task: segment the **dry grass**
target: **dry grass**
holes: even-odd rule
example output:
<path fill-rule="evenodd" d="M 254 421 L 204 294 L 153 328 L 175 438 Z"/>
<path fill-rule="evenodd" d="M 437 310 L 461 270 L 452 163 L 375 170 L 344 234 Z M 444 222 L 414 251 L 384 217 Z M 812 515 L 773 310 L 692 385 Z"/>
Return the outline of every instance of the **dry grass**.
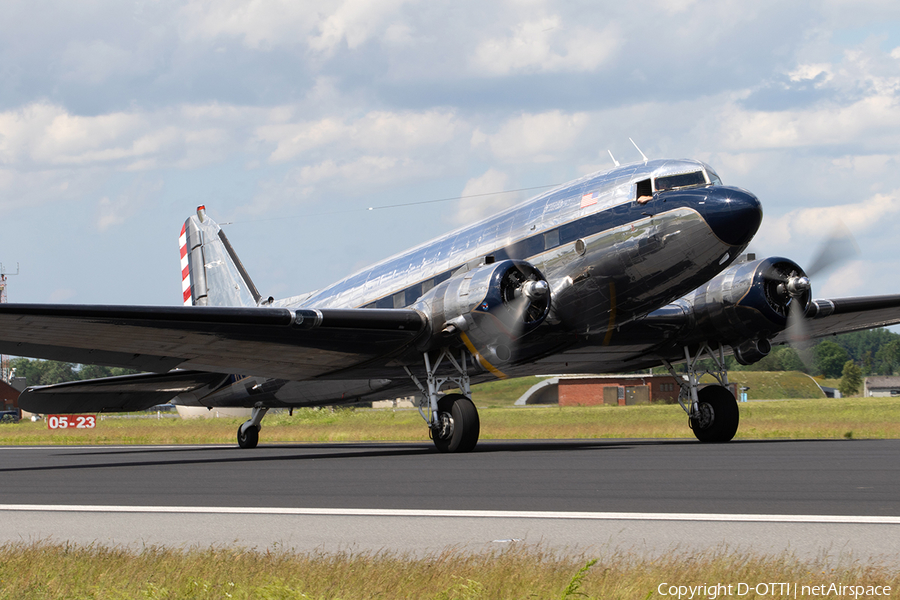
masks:
<path fill-rule="evenodd" d="M 727 552 L 675 553 L 658 559 L 640 559 L 632 555 L 617 553 L 595 556 L 564 556 L 536 547 L 513 547 L 501 552 L 469 553 L 446 551 L 420 558 L 395 553 L 359 554 L 345 553 L 313 555 L 279 551 L 257 551 L 234 548 L 217 548 L 184 551 L 152 547 L 140 551 L 39 543 L 0 545 L 0 599 L 92 598 L 96 600 L 136 598 L 163 599 L 324 599 L 389 598 L 444 599 L 559 598 L 647 599 L 657 597 L 660 584 L 693 586 L 718 583 L 726 584 L 777 582 L 816 585 L 832 583 L 900 588 L 900 574 L 893 568 L 850 563 L 831 568 L 817 562 L 802 562 L 789 555 L 762 557 Z M 780 598 L 786 595 L 747 593 L 742 598 Z M 849 596 L 831 594 L 817 597 L 832 598 Z M 713 600 L 716 595 L 701 596 Z"/>
<path fill-rule="evenodd" d="M 582 439 L 605 438 L 692 438 L 684 413 L 678 406 L 666 405 L 633 406 L 559 407 L 554 406 L 480 409 L 482 439 Z M 841 438 L 900 439 L 900 398 L 823 399 L 741 403 L 740 438 L 836 439 Z M 0 425 L 0 445 L 163 444 L 233 444 L 240 419 L 111 419 L 99 421 L 95 430 L 49 431 L 43 422 Z M 295 411 L 294 416 L 275 414 L 266 417 L 261 435 L 262 442 L 427 441 L 424 423 L 416 410 L 326 410 L 304 409 Z"/>

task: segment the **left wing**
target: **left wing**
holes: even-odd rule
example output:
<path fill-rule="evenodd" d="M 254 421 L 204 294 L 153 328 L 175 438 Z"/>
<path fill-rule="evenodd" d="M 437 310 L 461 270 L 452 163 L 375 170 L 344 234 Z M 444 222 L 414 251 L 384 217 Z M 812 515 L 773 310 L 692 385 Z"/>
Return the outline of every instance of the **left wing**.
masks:
<path fill-rule="evenodd" d="M 143 306 L 0 304 L 0 353 L 72 362 L 124 367 L 162 374 L 176 368 L 219 373 L 244 373 L 273 378 L 302 380 L 347 370 L 357 366 L 384 364 L 417 341 L 427 328 L 427 317 L 415 309 L 300 309 L 241 307 L 165 307 Z"/>

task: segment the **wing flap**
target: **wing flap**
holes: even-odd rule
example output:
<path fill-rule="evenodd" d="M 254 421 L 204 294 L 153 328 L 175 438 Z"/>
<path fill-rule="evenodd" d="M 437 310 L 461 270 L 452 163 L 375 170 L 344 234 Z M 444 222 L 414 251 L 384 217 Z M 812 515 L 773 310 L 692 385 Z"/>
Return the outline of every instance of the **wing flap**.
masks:
<path fill-rule="evenodd" d="M 156 405 L 165 403 L 178 395 L 207 388 L 211 390 L 225 382 L 230 376 L 217 373 L 190 371 L 176 371 L 171 373 L 159 374 L 153 373 L 112 377 L 90 380 L 70 382 L 46 386 L 35 386 L 27 388 L 19 395 L 19 407 L 27 411 L 42 414 L 68 414 L 98 412 L 124 412 L 144 410 Z"/>
<path fill-rule="evenodd" d="M 224 373 L 241 373 L 276 378 L 299 380 L 321 376 L 373 361 L 386 361 L 415 342 L 426 329 L 427 317 L 413 309 L 303 309 L 240 307 L 181 307 L 3 304 L 0 308 L 0 353 L 75 362 L 128 367 L 160 373 L 176 368 Z"/>

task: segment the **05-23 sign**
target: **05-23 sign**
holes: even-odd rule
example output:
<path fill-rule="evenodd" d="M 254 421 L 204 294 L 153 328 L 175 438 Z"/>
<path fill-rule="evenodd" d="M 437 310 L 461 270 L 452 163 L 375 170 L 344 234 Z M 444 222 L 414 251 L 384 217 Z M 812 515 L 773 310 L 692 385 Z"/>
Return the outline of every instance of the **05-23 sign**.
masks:
<path fill-rule="evenodd" d="M 96 415 L 48 415 L 47 419 L 48 429 L 82 429 L 95 428 L 96 424 Z"/>

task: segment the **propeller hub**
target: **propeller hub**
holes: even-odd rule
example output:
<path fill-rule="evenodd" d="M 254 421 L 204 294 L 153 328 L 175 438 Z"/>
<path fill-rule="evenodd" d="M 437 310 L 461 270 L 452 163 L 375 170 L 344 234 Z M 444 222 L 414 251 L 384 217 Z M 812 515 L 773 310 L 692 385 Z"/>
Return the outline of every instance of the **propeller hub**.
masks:
<path fill-rule="evenodd" d="M 793 276 L 788 279 L 786 283 L 786 287 L 788 294 L 792 297 L 799 297 L 811 290 L 811 286 L 809 278 L 804 276 Z"/>
<path fill-rule="evenodd" d="M 521 289 L 524 296 L 533 301 L 541 300 L 547 297 L 550 291 L 549 283 L 545 280 L 541 279 L 542 280 L 530 280 L 524 283 Z"/>

